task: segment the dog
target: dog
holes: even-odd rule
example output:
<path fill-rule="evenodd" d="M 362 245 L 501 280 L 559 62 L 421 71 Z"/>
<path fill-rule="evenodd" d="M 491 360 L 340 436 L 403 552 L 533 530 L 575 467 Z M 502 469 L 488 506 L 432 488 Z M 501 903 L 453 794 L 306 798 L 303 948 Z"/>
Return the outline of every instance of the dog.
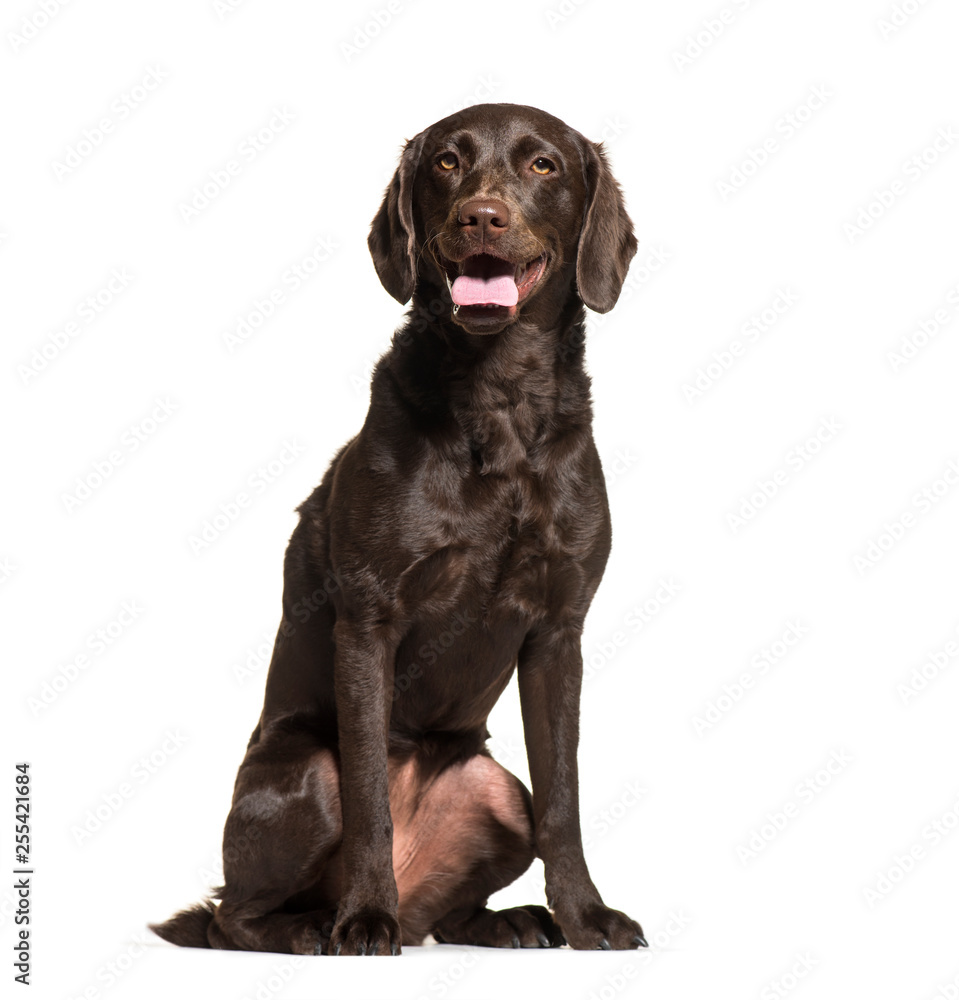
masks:
<path fill-rule="evenodd" d="M 301 506 L 284 562 L 283 611 L 267 679 L 263 710 L 239 770 L 223 840 L 224 883 L 215 896 L 151 928 L 178 945 L 301 954 L 388 955 L 425 940 L 485 946 L 626 949 L 647 946 L 640 924 L 603 902 L 584 861 L 579 815 L 577 757 L 583 622 L 610 553 L 610 520 L 602 470 L 592 435 L 590 386 L 583 362 L 585 306 L 604 314 L 614 306 L 638 242 L 602 148 L 544 111 L 521 105 L 483 103 L 446 117 L 408 141 L 367 237 L 373 263 L 385 291 L 410 310 L 372 376 L 370 407 L 363 428 L 336 455 L 320 485 Z M 486 748 L 488 714 L 516 672 L 533 795 Z M 546 905 L 488 910 L 488 897 L 520 876 L 538 855 L 545 864 Z"/>

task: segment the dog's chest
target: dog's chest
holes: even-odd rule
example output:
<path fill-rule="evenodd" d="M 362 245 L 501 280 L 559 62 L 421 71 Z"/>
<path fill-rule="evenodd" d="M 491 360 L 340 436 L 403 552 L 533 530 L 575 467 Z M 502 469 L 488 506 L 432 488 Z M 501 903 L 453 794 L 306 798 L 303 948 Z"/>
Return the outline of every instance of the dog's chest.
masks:
<path fill-rule="evenodd" d="M 394 720 L 415 720 L 417 725 L 448 730 L 468 729 L 482 724 L 508 681 L 529 631 L 543 624 L 578 621 L 584 613 L 597 580 L 590 578 L 589 560 L 576 557 L 576 544 L 596 552 L 595 528 L 587 539 L 573 522 L 573 507 L 558 506 L 539 497 L 537 487 L 504 478 L 483 477 L 483 492 L 473 496 L 472 520 L 450 519 L 439 546 L 408 574 L 403 607 L 410 628 L 395 661 L 399 694 L 393 708 Z M 443 528 L 443 516 L 435 522 Z"/>
<path fill-rule="evenodd" d="M 602 548 L 608 527 L 605 493 L 588 425 L 581 412 L 571 421 L 556 411 L 555 395 L 559 391 L 547 375 L 532 366 L 522 385 L 500 381 L 468 381 L 450 397 L 449 419 L 419 458 L 415 489 L 404 493 L 412 544 L 404 547 L 418 558 L 405 584 L 405 610 L 419 609 L 427 617 L 467 605 L 488 621 L 519 621 L 527 624 L 561 614 L 591 588 L 582 564 Z"/>
<path fill-rule="evenodd" d="M 508 474 L 482 471 L 478 468 L 456 488 L 433 493 L 430 501 L 434 531 L 430 553 L 410 575 L 407 592 L 413 604 L 441 609 L 469 607 L 486 622 L 507 619 L 531 623 L 563 612 L 567 604 L 578 599 L 582 586 L 582 556 L 593 547 L 597 530 L 589 509 L 600 500 L 596 495 L 584 496 L 581 482 L 572 490 L 552 472 L 549 476 L 525 463 Z"/>

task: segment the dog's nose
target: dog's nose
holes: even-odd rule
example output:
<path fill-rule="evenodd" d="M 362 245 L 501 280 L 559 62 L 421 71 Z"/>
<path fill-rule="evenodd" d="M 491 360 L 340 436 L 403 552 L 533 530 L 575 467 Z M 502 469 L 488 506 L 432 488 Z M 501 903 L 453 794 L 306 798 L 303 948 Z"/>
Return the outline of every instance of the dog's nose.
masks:
<path fill-rule="evenodd" d="M 508 206 L 502 201 L 495 199 L 473 199 L 464 203 L 460 208 L 458 216 L 459 223 L 470 231 L 470 235 L 481 239 L 485 242 L 498 238 L 509 226 L 510 214 Z"/>

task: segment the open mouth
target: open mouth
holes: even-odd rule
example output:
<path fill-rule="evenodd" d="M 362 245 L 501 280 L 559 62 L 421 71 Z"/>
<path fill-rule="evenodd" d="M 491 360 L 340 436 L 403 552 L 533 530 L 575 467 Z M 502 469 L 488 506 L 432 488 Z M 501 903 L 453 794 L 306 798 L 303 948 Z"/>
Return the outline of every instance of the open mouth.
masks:
<path fill-rule="evenodd" d="M 470 317 L 481 318 L 487 312 L 490 319 L 499 318 L 507 319 L 515 315 L 516 308 L 531 292 L 544 273 L 548 261 L 545 253 L 528 262 L 519 264 L 485 253 L 471 255 L 458 262 L 447 261 L 445 269 L 447 282 L 454 305 L 454 315 L 464 309 L 469 310 Z"/>

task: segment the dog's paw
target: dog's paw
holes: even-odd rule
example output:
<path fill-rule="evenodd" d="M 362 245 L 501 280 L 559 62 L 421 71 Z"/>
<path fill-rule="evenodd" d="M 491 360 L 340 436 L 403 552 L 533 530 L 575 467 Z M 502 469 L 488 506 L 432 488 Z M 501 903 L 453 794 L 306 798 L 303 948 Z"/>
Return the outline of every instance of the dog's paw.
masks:
<path fill-rule="evenodd" d="M 579 950 L 625 950 L 648 946 L 640 924 L 622 912 L 597 903 L 588 905 L 577 911 L 557 908 L 556 919 L 571 948 Z"/>
<path fill-rule="evenodd" d="M 545 907 L 538 905 L 529 905 L 496 911 L 481 909 L 467 919 L 454 922 L 442 921 L 432 933 L 438 942 L 444 943 L 506 948 L 535 947 L 558 947 L 565 943 L 562 933 Z"/>
<path fill-rule="evenodd" d="M 395 916 L 384 910 L 365 908 L 338 918 L 337 922 L 332 931 L 327 948 L 327 955 L 398 955 L 401 950 L 401 934 L 398 921 Z"/>

